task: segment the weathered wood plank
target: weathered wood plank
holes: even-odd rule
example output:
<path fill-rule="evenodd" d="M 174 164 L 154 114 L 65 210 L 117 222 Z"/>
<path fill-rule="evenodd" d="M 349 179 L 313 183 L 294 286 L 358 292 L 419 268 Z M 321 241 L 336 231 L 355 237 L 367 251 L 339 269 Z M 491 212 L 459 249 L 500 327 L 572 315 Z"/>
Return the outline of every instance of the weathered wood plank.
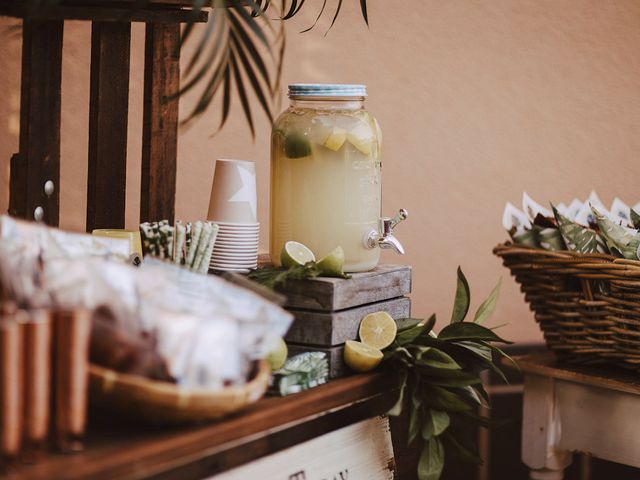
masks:
<path fill-rule="evenodd" d="M 295 395 L 263 399 L 240 413 L 224 420 L 203 425 L 178 428 L 158 428 L 121 420 L 120 416 L 96 415 L 86 435 L 86 450 L 73 455 L 44 453 L 35 465 L 19 465 L 7 478 L 25 480 L 95 480 L 118 479 L 194 480 L 219 473 L 365 419 L 385 413 L 397 400 L 396 378 L 379 373 L 373 373 L 341 379 Z"/>
<path fill-rule="evenodd" d="M 270 480 L 293 479 L 297 480 L 314 479 L 334 479 L 346 480 L 350 478 L 373 480 L 393 480 L 395 465 L 388 417 L 375 417 L 335 431 L 231 471 L 209 478 L 211 480 L 242 480 L 253 479 Z"/>
<path fill-rule="evenodd" d="M 298 344 L 287 342 L 288 352 L 290 356 L 296 355 L 302 353 L 312 351 L 322 352 L 326 353 L 329 365 L 329 378 L 334 379 L 342 377 L 349 373 L 350 371 L 343 361 L 343 357 L 344 345 L 340 345 L 331 347 L 323 347 Z"/>
<path fill-rule="evenodd" d="M 125 203 L 128 106 L 131 23 L 93 22 L 92 29 L 91 74 L 90 102 L 87 213 L 86 228 L 89 232 L 97 228 L 123 228 L 125 224 Z"/>
<path fill-rule="evenodd" d="M 204 10 L 198 12 L 187 8 L 183 8 L 178 5 L 160 4 L 153 2 L 145 7 L 127 8 L 119 4 L 113 6 L 101 5 L 89 6 L 75 4 L 71 2 L 61 2 L 62 4 L 45 6 L 41 5 L 34 7 L 27 2 L 20 0 L 0 0 L 0 15 L 35 20 L 87 20 L 107 22 L 183 23 L 192 21 L 199 22 L 206 22 L 208 18 L 208 12 Z"/>
<path fill-rule="evenodd" d="M 146 24 L 143 131 L 140 218 L 141 222 L 167 219 L 173 225 L 175 215 L 178 127 L 178 110 L 179 100 L 175 95 L 179 88 L 180 32 L 180 24 Z"/>
<path fill-rule="evenodd" d="M 394 319 L 409 318 L 411 309 L 411 301 L 407 296 L 394 299 L 378 302 L 335 312 L 323 312 L 290 309 L 294 315 L 295 319 L 285 338 L 289 342 L 320 346 L 335 346 L 343 343 L 348 340 L 355 340 L 358 336 L 358 329 L 360 322 L 365 315 L 378 311 L 387 311 Z"/>
<path fill-rule="evenodd" d="M 40 206 L 43 214 L 38 219 L 57 227 L 59 220 L 60 147 L 61 76 L 63 21 L 37 21 L 25 20 L 23 27 L 20 133 L 20 152 L 12 158 L 11 164 L 10 183 L 11 189 L 9 210 L 12 215 L 33 220 L 35 211 Z M 49 194 L 45 193 L 45 184 L 48 180 L 52 182 L 53 190 L 48 190 Z"/>
<path fill-rule="evenodd" d="M 380 265 L 370 272 L 356 273 L 349 280 L 342 279 L 321 277 L 313 279 L 287 282 L 286 287 L 278 289 L 288 297 L 285 307 L 324 311 L 335 311 L 403 296 L 411 292 L 411 266 Z"/>
<path fill-rule="evenodd" d="M 515 361 L 522 372 L 540 375 L 608 389 L 640 395 L 640 380 L 637 374 L 623 369 L 599 366 L 571 365 L 565 365 L 559 364 L 554 354 L 549 351 L 543 354 L 525 355 L 515 357 Z M 503 359 L 502 364 L 507 367 L 513 367 L 512 362 Z"/>

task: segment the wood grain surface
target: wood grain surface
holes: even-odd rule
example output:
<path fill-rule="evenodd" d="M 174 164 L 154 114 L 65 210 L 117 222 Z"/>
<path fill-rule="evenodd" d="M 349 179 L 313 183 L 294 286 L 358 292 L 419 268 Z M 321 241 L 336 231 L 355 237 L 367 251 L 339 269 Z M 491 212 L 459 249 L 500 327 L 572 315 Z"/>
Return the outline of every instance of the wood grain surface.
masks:
<path fill-rule="evenodd" d="M 353 274 L 348 280 L 336 278 L 320 277 L 312 279 L 288 282 L 284 288 L 278 288 L 280 292 L 287 296 L 286 308 L 292 308 L 323 311 L 336 311 L 403 296 L 411 292 L 411 266 L 385 265 L 377 266 L 373 271 Z"/>
<path fill-rule="evenodd" d="M 179 99 L 175 96 L 179 89 L 180 73 L 179 63 L 180 57 L 180 25 L 176 23 L 172 24 L 150 24 L 146 25 L 143 118 L 142 164 L 140 204 L 140 222 L 166 220 L 174 224 L 177 162 L 178 120 L 178 111 Z"/>
<path fill-rule="evenodd" d="M 166 428 L 145 426 L 118 414 L 102 412 L 92 412 L 86 440 L 86 451 L 72 455 L 48 454 L 42 456 L 37 464 L 17 466 L 7 478 L 28 480 L 45 479 L 49 480 L 164 479 L 196 480 L 219 473 L 365 419 L 385 413 L 397 400 L 397 391 L 393 376 L 382 373 L 374 373 L 347 377 L 292 396 L 266 398 L 228 419 L 203 425 L 178 428 Z"/>
<path fill-rule="evenodd" d="M 126 170 L 128 106 L 131 23 L 93 22 L 92 27 L 91 50 L 90 106 L 89 131 L 87 212 L 86 228 L 88 232 L 98 228 L 125 228 Z"/>
<path fill-rule="evenodd" d="M 61 74 L 63 31 L 63 21 L 37 21 L 25 20 L 23 26 L 23 31 L 20 128 L 19 152 L 11 160 L 9 213 L 15 216 L 33 220 L 36 207 L 42 207 L 43 211 L 42 221 L 56 227 L 59 221 L 60 161 Z M 47 195 L 44 190 L 44 183 L 50 179 L 54 185 L 53 193 Z"/>

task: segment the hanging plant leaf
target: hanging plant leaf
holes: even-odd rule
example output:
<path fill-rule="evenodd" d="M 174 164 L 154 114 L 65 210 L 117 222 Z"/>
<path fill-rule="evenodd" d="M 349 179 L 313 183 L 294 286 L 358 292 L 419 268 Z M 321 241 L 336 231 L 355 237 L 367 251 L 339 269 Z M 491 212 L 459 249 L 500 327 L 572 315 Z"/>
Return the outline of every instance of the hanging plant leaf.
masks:
<path fill-rule="evenodd" d="M 420 456 L 418 467 L 418 476 L 419 480 L 438 480 L 441 476 L 444 465 L 445 457 L 444 449 L 441 440 L 437 437 L 435 437 L 425 443 Z"/>
<path fill-rule="evenodd" d="M 441 434 L 450 426 L 450 417 L 446 412 L 439 410 L 427 408 L 425 412 L 421 435 L 424 440 L 428 440 Z"/>

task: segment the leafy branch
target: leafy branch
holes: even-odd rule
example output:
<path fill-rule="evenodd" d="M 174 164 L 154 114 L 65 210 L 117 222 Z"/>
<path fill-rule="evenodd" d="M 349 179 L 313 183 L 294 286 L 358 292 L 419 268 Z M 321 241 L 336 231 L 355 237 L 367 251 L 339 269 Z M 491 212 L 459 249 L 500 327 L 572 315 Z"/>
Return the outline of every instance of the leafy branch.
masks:
<path fill-rule="evenodd" d="M 271 289 L 274 289 L 281 286 L 285 286 L 288 281 L 314 278 L 320 276 L 329 276 L 348 279 L 351 276 L 347 274 L 338 275 L 334 272 L 328 272 L 324 269 L 315 261 L 310 261 L 303 265 L 294 265 L 288 268 L 282 267 L 268 266 L 260 267 L 251 271 L 248 275 L 248 278 L 258 283 Z"/>
<path fill-rule="evenodd" d="M 222 112 L 217 132 L 223 127 L 230 113 L 231 93 L 234 84 L 252 137 L 256 137 L 250 99 L 251 91 L 266 115 L 272 123 L 279 95 L 282 67 L 286 44 L 284 21 L 292 18 L 299 13 L 305 4 L 305 0 L 283 0 L 276 8 L 270 0 L 193 0 L 194 20 L 203 8 L 210 7 L 212 12 L 210 20 L 201 35 L 186 69 L 185 84 L 177 94 L 182 95 L 198 86 L 204 85 L 197 102 L 182 122 L 186 125 L 201 115 L 207 110 L 220 92 L 222 92 Z M 190 21 L 183 32 L 181 44 L 185 44 L 193 31 L 194 23 Z M 341 10 L 343 0 L 338 0 L 329 30 L 333 27 Z M 367 0 L 359 0 L 363 18 L 368 26 Z M 272 20 L 267 13 L 271 8 L 277 9 L 278 29 L 274 28 Z M 325 11 L 327 0 L 324 0 L 314 24 L 302 32 L 313 29 Z"/>
<path fill-rule="evenodd" d="M 451 323 L 437 334 L 433 331 L 437 316 L 433 315 L 426 321 L 411 319 L 399 320 L 396 340 L 384 352 L 384 364 L 395 372 L 399 372 L 400 384 L 400 395 L 396 404 L 388 413 L 393 416 L 400 415 L 404 409 L 409 408 L 409 445 L 421 437 L 424 443 L 418 465 L 418 479 L 423 480 L 436 480 L 440 478 L 445 463 L 445 454 L 455 456 L 464 461 L 478 464 L 482 463 L 477 452 L 477 446 L 466 430 L 469 425 L 489 426 L 487 419 L 475 413 L 478 407 L 489 403 L 489 397 L 483 386 L 480 373 L 488 369 L 494 372 L 506 382 L 505 374 L 494 361 L 494 357 L 510 357 L 496 345 L 510 343 L 480 324 L 492 314 L 499 294 L 500 281 L 476 312 L 473 321 L 465 321 L 469 309 L 470 293 L 467 280 L 459 267 L 457 288 Z"/>
<path fill-rule="evenodd" d="M 252 137 L 256 137 L 251 102 L 256 99 L 261 109 L 271 122 L 277 110 L 286 41 L 284 22 L 296 16 L 303 7 L 313 3 L 302 0 L 282 0 L 276 3 L 269 0 L 191 0 L 191 15 L 182 32 L 181 47 L 189 41 L 195 42 L 193 52 L 187 61 L 182 80 L 183 85 L 174 95 L 179 96 L 197 90 L 198 99 L 182 121 L 183 125 L 190 123 L 208 111 L 215 99 L 221 97 L 221 117 L 216 132 L 223 127 L 230 113 L 232 91 L 236 91 Z M 48 12 L 61 4 L 61 0 L 25 0 L 24 6 L 29 15 L 46 17 Z M 133 12 L 149 7 L 153 0 L 132 0 L 128 5 Z M 195 28 L 197 20 L 204 9 L 210 10 L 210 18 L 202 30 Z M 327 0 L 323 0 L 319 13 L 314 23 L 302 32 L 312 31 L 327 8 Z M 329 30 L 334 26 L 342 7 L 344 0 L 336 0 L 335 8 Z M 368 26 L 367 0 L 359 0 L 362 16 Z M 273 20 L 268 14 L 272 9 L 276 14 Z"/>

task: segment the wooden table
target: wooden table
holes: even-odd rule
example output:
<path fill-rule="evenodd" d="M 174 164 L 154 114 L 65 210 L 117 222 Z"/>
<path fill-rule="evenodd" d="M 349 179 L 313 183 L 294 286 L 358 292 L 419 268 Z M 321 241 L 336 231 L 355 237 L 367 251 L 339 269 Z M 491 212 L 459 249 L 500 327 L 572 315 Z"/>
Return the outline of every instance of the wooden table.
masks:
<path fill-rule="evenodd" d="M 530 468 L 530 479 L 562 479 L 564 469 L 571 463 L 573 452 L 584 452 L 603 459 L 640 468 L 640 377 L 629 372 L 600 368 L 577 366 L 559 366 L 551 353 L 546 354 L 516 357 L 516 361 L 524 374 L 524 395 L 522 445 L 522 460 Z"/>
<path fill-rule="evenodd" d="M 398 394 L 393 376 L 376 373 L 347 377 L 301 393 L 282 398 L 276 397 L 266 398 L 232 417 L 216 422 L 194 427 L 154 428 L 124 422 L 112 414 L 93 415 L 86 441 L 86 451 L 70 455 L 46 454 L 34 465 L 19 465 L 7 478 L 30 480 L 73 480 L 140 479 L 144 478 L 185 480 L 206 478 L 308 441 L 355 423 L 384 414 L 394 404 Z M 300 480 L 306 477 L 293 465 L 282 465 L 282 479 L 294 478 Z M 391 471 L 395 467 L 392 463 L 387 467 Z"/>

